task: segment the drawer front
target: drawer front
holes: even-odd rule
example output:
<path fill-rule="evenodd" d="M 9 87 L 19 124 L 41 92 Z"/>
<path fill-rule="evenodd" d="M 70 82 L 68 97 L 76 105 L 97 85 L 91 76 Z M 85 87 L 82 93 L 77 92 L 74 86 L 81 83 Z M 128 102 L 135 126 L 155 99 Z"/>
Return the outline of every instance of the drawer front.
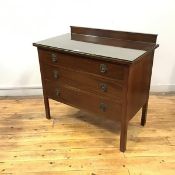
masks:
<path fill-rule="evenodd" d="M 43 64 L 48 64 L 57 65 L 73 69 L 74 70 L 86 72 L 106 77 L 120 81 L 122 81 L 124 78 L 124 67 L 121 65 L 99 60 L 86 58 L 87 57 L 78 56 L 74 56 L 70 54 L 66 54 L 58 52 L 54 52 L 41 49 L 38 50 L 40 60 L 40 64 L 45 63 Z"/>
<path fill-rule="evenodd" d="M 82 72 L 75 71 L 71 69 L 67 69 L 63 67 L 54 66 L 46 65 L 42 65 L 41 68 L 45 79 L 51 80 L 56 82 L 57 85 L 62 84 L 66 84 L 70 86 L 72 86 L 78 89 L 80 89 L 97 94 L 100 96 L 105 96 L 113 100 L 118 100 L 120 103 L 123 95 L 123 89 L 121 84 L 114 83 L 114 81 L 102 78 L 97 77 L 86 73 Z"/>
<path fill-rule="evenodd" d="M 112 102 L 108 99 L 103 97 L 99 97 L 91 93 L 86 92 L 66 85 L 56 85 L 58 84 L 52 81 L 45 80 L 45 85 L 46 93 L 48 97 L 61 102 L 78 108 L 83 109 L 90 112 L 97 114 L 101 115 L 99 116 L 104 116 L 114 120 L 120 120 L 121 114 L 121 104 L 120 104 L 113 102 Z"/>

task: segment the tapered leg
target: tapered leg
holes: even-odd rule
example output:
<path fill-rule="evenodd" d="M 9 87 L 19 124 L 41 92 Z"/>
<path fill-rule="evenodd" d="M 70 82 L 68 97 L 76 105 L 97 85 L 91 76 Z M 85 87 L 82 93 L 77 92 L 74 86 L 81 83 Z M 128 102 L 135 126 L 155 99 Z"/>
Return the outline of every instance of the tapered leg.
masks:
<path fill-rule="evenodd" d="M 121 127 L 120 142 L 120 150 L 121 152 L 125 152 L 126 148 L 127 138 L 127 132 L 128 122 L 126 121 L 121 121 Z"/>
<path fill-rule="evenodd" d="M 142 113 L 141 120 L 141 124 L 143 127 L 146 123 L 147 112 L 148 106 L 148 100 L 142 108 Z"/>
<path fill-rule="evenodd" d="M 44 97 L 45 110 L 46 116 L 47 119 L 51 119 L 50 113 L 49 100 L 47 97 Z"/>

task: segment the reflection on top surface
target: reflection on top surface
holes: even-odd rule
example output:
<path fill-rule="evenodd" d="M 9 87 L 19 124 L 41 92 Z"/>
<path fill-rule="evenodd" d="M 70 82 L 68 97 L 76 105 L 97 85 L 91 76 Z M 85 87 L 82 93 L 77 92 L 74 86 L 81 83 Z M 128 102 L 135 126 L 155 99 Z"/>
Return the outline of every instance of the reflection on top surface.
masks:
<path fill-rule="evenodd" d="M 72 52 L 84 54 L 100 56 L 107 57 L 114 59 L 119 59 L 128 61 L 132 61 L 134 60 L 146 52 L 147 51 L 141 50 L 126 48 L 112 46 L 97 44 L 85 42 L 73 40 L 71 38 L 71 34 L 69 33 L 67 34 L 66 34 L 55 37 L 41 41 L 35 43 L 43 46 L 47 46 L 55 48 L 61 49 L 68 52 Z"/>

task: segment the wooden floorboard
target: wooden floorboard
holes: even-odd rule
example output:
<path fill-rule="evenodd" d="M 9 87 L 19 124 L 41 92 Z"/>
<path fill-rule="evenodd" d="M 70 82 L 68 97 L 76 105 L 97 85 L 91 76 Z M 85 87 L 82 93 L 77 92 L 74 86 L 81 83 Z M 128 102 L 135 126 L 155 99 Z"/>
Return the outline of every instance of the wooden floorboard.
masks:
<path fill-rule="evenodd" d="M 87 113 L 66 105 L 50 100 L 51 104 L 51 108 L 52 120 L 45 119 L 43 100 L 41 97 L 0 97 L 0 174 L 5 175 L 11 174 L 24 175 L 97 175 L 175 175 L 175 95 L 171 94 L 161 95 L 163 94 L 150 95 L 147 124 L 144 128 L 140 124 L 140 116 L 141 112 L 138 112 L 134 118 L 129 122 L 128 133 L 127 151 L 123 153 L 119 151 L 119 142 L 120 128 L 119 124 Z"/>

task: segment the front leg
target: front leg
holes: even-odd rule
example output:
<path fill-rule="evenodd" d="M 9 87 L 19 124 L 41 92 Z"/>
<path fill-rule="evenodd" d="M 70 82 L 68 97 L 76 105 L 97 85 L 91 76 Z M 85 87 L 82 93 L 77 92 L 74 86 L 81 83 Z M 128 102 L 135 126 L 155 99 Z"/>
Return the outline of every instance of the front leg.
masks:
<path fill-rule="evenodd" d="M 141 124 L 143 127 L 146 123 L 146 120 L 148 107 L 148 101 L 147 101 L 142 108 L 142 113 L 141 120 Z"/>
<path fill-rule="evenodd" d="M 121 126 L 120 141 L 120 150 L 121 152 L 125 152 L 126 148 L 127 139 L 127 135 L 128 121 L 124 120 L 122 121 L 121 122 Z"/>
<path fill-rule="evenodd" d="M 46 117 L 47 119 L 51 119 L 50 112 L 49 100 L 47 96 L 46 98 L 44 95 L 44 99 L 45 109 Z"/>

